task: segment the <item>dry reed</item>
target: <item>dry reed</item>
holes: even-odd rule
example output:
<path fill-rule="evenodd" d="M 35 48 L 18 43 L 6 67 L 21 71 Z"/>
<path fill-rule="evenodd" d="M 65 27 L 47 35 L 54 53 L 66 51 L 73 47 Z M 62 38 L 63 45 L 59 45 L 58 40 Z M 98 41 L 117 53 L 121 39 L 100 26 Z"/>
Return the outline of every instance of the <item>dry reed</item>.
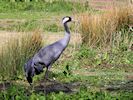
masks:
<path fill-rule="evenodd" d="M 130 32 L 128 30 L 128 25 L 129 25 L 131 21 L 130 22 L 129 16 L 131 16 L 133 11 L 132 12 L 132 8 L 128 6 L 124 7 L 114 7 L 111 9 L 107 11 L 104 12 L 106 13 L 96 14 L 81 14 L 80 18 L 81 24 L 81 32 L 82 40 L 83 44 L 87 44 L 90 47 L 102 47 L 106 48 L 114 46 L 118 46 L 120 43 L 123 37 L 124 37 L 125 40 L 124 41 L 128 40 L 127 41 L 131 39 L 128 39 L 130 34 Z M 122 31 L 122 30 L 126 30 L 127 31 Z M 127 33 L 122 33 L 125 32 Z M 123 36 L 127 36 L 125 37 Z"/>
<path fill-rule="evenodd" d="M 24 77 L 21 75 L 25 75 L 23 73 L 24 64 L 29 58 L 33 56 L 33 54 L 39 50 L 42 46 L 42 40 L 41 35 L 40 33 L 35 31 L 33 34 L 27 33 L 29 34 L 25 33 L 20 34 L 18 38 L 9 39 L 7 43 L 6 48 L 3 49 L 0 54 L 0 80 L 4 80 L 9 79 L 18 78 L 19 76 Z"/>

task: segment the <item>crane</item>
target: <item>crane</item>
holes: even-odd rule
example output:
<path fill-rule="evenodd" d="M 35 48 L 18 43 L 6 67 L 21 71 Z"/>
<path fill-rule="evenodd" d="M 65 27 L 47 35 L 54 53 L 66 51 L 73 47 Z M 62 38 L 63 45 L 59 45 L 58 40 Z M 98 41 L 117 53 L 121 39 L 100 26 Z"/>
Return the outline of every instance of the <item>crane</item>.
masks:
<path fill-rule="evenodd" d="M 27 80 L 31 86 L 32 82 L 32 79 L 34 75 L 37 75 L 43 72 L 43 68 L 45 68 L 46 66 L 45 78 L 48 79 L 48 75 L 49 71 L 53 64 L 60 56 L 63 52 L 67 46 L 70 40 L 70 31 L 68 26 L 67 23 L 72 21 L 72 18 L 68 16 L 65 16 L 62 20 L 62 21 L 64 28 L 65 32 L 65 36 L 61 39 L 57 41 L 56 42 L 49 45 L 40 49 L 33 57 L 26 62 L 24 66 L 24 70 L 26 75 Z"/>

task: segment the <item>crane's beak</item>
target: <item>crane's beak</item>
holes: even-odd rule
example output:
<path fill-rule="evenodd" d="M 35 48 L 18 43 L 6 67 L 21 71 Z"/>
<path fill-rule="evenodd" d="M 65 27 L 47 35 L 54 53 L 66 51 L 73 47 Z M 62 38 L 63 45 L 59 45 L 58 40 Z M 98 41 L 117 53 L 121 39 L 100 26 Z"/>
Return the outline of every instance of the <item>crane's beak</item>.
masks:
<path fill-rule="evenodd" d="M 72 22 L 77 23 L 79 23 L 79 20 L 76 20 L 72 18 Z"/>

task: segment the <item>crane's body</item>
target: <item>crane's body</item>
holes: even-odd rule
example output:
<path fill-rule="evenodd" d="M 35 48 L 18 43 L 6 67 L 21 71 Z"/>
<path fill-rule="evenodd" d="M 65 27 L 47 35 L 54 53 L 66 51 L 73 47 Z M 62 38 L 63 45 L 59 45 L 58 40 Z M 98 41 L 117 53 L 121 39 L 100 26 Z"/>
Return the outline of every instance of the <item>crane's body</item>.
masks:
<path fill-rule="evenodd" d="M 39 50 L 40 51 L 36 54 L 35 55 L 33 58 L 33 60 L 34 64 L 38 65 L 39 63 L 42 64 L 43 64 L 47 67 L 48 67 L 58 59 L 66 47 L 70 39 L 70 37 L 69 35 L 66 39 L 66 37 L 50 45 Z"/>
<path fill-rule="evenodd" d="M 66 17 L 63 18 L 63 22 L 62 20 L 65 30 L 65 34 L 64 38 L 61 38 L 63 39 L 57 41 L 54 43 L 42 48 L 43 49 L 40 49 L 38 53 L 37 53 L 29 60 L 28 61 L 25 65 L 25 69 L 24 67 L 26 73 L 26 77 L 29 83 L 32 83 L 32 77 L 36 74 L 41 74 L 39 73 L 43 72 L 43 68 L 46 67 L 46 71 L 45 74 L 47 77 L 48 71 L 51 67 L 54 62 L 58 59 L 67 46 L 70 40 L 70 33 L 69 29 L 67 25 L 68 24 L 66 23 L 71 21 L 71 17 L 66 16 Z"/>

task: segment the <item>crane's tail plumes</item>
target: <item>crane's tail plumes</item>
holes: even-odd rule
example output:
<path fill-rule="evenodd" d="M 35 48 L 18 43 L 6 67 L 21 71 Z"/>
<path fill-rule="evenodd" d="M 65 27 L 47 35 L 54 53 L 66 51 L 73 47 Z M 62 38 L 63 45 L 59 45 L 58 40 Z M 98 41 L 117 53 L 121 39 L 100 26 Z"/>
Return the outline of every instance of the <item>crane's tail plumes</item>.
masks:
<path fill-rule="evenodd" d="M 38 67 L 34 67 L 35 71 L 35 74 L 38 75 L 43 72 L 43 67 L 41 66 L 36 66 Z"/>
<path fill-rule="evenodd" d="M 26 63 L 24 67 L 25 73 L 27 80 L 30 84 L 32 83 L 32 79 L 35 74 L 37 75 L 43 72 L 43 67 L 41 66 L 34 66 L 32 63 L 32 59 L 30 60 Z M 32 67 L 32 65 L 33 65 L 33 66 Z"/>
<path fill-rule="evenodd" d="M 25 64 L 24 69 L 27 80 L 31 85 L 32 81 L 32 77 L 35 75 L 35 71 L 34 67 L 30 66 L 32 65 L 32 60 L 30 60 Z"/>

